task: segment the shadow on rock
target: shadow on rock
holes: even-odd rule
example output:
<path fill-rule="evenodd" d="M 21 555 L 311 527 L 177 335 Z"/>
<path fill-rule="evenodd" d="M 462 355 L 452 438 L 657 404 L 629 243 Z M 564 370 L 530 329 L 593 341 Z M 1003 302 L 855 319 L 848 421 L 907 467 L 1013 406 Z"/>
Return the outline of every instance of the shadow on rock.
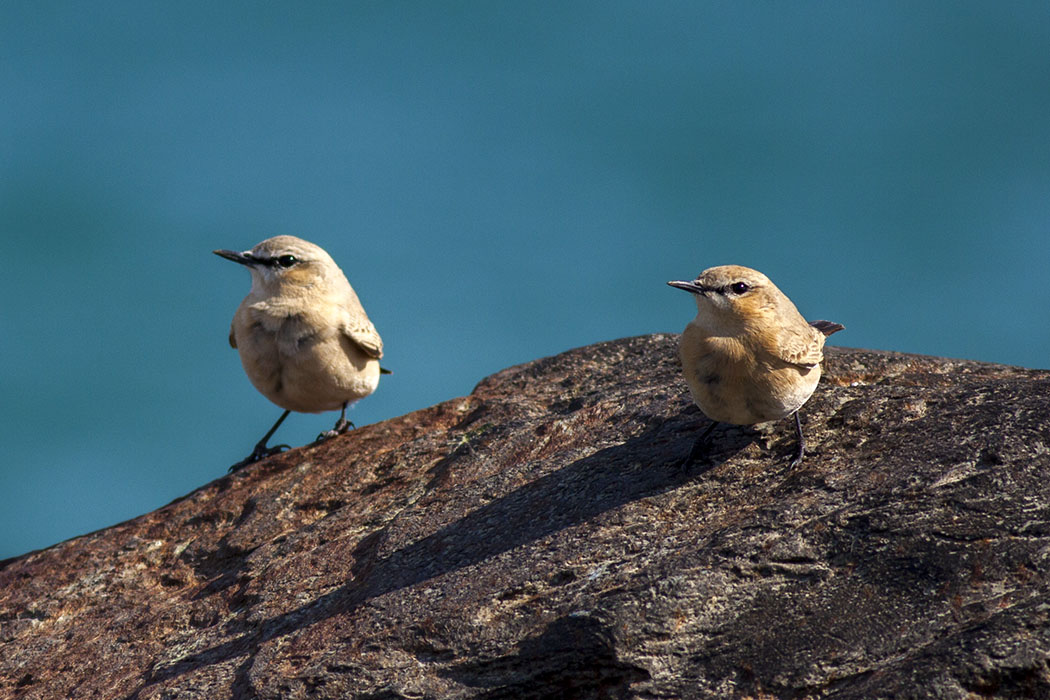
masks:
<path fill-rule="evenodd" d="M 489 700 L 521 698 L 630 698 L 630 684 L 649 679 L 650 675 L 646 669 L 625 663 L 617 659 L 611 630 L 599 620 L 588 615 L 574 614 L 552 621 L 541 634 L 522 641 L 514 654 L 460 664 L 441 674 L 467 686 L 492 689 L 479 697 Z"/>
<path fill-rule="evenodd" d="M 672 490 L 722 463 L 752 442 L 751 431 L 732 431 L 713 443 L 715 448 L 700 468 L 680 469 L 696 436 L 695 419 L 679 415 L 667 420 L 653 420 L 642 434 L 565 466 L 475 510 L 459 520 L 381 559 L 375 555 L 387 534 L 383 529 L 366 536 L 353 551 L 352 578 L 348 583 L 310 603 L 257 624 L 234 639 L 153 671 L 133 699 L 147 686 L 255 652 L 265 643 L 338 615 L 349 614 L 366 601 L 458 570 L 590 519 L 630 502 Z"/>

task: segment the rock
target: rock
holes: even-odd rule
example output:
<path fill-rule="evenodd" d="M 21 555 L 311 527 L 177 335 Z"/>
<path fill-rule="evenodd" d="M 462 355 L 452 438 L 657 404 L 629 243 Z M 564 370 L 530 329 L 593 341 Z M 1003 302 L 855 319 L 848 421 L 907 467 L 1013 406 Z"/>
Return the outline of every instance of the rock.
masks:
<path fill-rule="evenodd" d="M 987 698 L 1050 697 L 1050 372 L 894 353 L 828 348 L 825 379 L 802 413 L 810 452 L 798 470 L 786 468 L 795 440 L 790 420 L 755 429 L 722 426 L 715 430 L 709 462 L 683 470 L 680 464 L 706 420 L 691 404 L 677 365 L 676 336 L 656 335 L 598 344 L 505 370 L 482 381 L 470 395 L 270 458 L 134 520 L 0 563 L 0 698 L 369 698 Z"/>

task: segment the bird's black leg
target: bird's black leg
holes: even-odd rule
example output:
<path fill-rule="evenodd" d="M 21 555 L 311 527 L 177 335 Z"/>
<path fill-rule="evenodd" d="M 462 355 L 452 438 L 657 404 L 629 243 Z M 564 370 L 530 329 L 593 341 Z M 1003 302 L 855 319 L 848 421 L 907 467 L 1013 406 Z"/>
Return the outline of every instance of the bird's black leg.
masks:
<path fill-rule="evenodd" d="M 284 412 L 271 428 L 255 446 L 251 454 L 244 459 L 228 468 L 230 473 L 264 458 L 281 452 L 286 449 L 290 449 L 290 445 L 282 444 L 271 447 L 267 447 L 267 443 L 272 436 L 290 413 L 290 410 L 285 410 Z"/>
<path fill-rule="evenodd" d="M 355 427 L 353 423 L 347 420 L 345 416 L 348 402 L 344 402 L 341 409 L 340 417 L 333 428 L 318 435 L 317 442 L 320 442 L 346 432 L 348 430 Z"/>
<path fill-rule="evenodd" d="M 712 421 L 695 442 L 689 454 L 679 467 L 682 469 L 687 469 L 701 457 L 709 451 L 710 444 L 709 437 L 718 424 L 718 421 Z"/>
<path fill-rule="evenodd" d="M 805 443 L 798 411 L 794 413 L 795 424 L 798 440 L 798 448 L 789 466 L 789 469 L 794 469 L 802 462 L 805 452 Z"/>

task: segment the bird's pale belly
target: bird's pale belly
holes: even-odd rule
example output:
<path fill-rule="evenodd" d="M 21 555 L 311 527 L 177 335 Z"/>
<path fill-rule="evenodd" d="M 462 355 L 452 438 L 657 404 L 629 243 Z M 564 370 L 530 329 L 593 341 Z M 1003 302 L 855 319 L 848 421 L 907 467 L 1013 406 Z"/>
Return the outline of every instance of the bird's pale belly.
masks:
<path fill-rule="evenodd" d="M 694 401 L 704 414 L 713 420 L 740 425 L 750 425 L 780 419 L 790 415 L 800 408 L 811 396 L 820 378 L 820 365 L 808 369 L 790 365 L 774 367 L 759 363 L 729 360 L 723 356 L 703 355 L 690 361 L 682 357 L 684 373 Z"/>
<path fill-rule="evenodd" d="M 238 340 L 242 365 L 255 388 L 279 407 L 299 412 L 315 413 L 340 409 L 344 403 L 356 401 L 371 394 L 377 387 L 380 373 L 378 360 L 367 356 L 341 334 L 335 334 L 323 339 L 315 337 L 301 339 L 293 354 L 286 351 L 273 333 L 253 332 L 247 338 Z M 261 353 L 261 346 L 267 346 L 266 351 Z"/>

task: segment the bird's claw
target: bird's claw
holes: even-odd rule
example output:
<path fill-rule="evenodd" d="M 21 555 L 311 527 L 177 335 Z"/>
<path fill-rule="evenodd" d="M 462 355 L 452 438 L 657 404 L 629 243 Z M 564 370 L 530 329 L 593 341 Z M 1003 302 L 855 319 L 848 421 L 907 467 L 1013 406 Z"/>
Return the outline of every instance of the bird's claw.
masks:
<path fill-rule="evenodd" d="M 337 436 L 346 432 L 351 429 L 357 427 L 351 422 L 342 417 L 332 429 L 320 433 L 314 443 L 319 443 Z"/>
<path fill-rule="evenodd" d="M 281 444 L 269 447 L 265 445 L 261 444 L 255 447 L 252 453 L 242 460 L 236 463 L 229 468 L 228 473 L 234 472 L 244 467 L 276 454 L 292 448 L 287 444 Z"/>

